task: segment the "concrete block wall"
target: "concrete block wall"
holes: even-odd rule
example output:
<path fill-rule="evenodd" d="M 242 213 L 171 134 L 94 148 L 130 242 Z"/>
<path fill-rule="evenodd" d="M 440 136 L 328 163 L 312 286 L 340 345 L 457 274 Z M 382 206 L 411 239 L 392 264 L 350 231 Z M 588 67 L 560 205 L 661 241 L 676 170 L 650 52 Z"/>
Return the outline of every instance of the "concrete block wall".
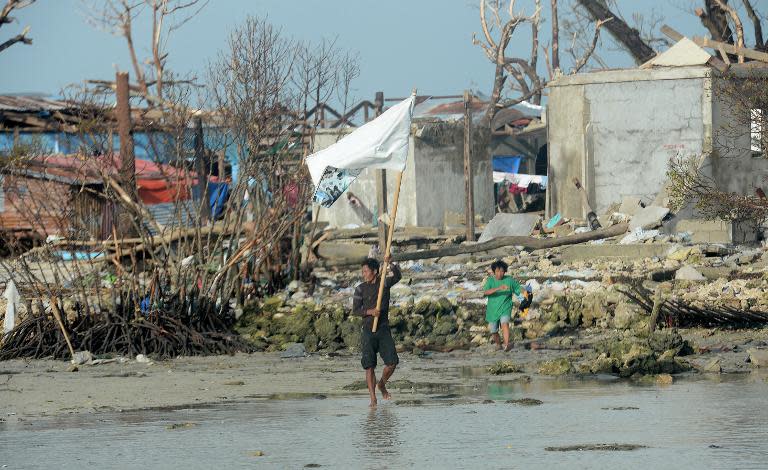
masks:
<path fill-rule="evenodd" d="M 629 195 L 651 202 L 664 187 L 669 160 L 680 155 L 700 155 L 705 147 L 706 136 L 705 123 L 711 120 L 711 102 L 704 94 L 709 68 L 694 67 L 668 70 L 631 70 L 599 72 L 559 80 L 552 85 L 548 106 L 549 127 L 548 132 L 550 159 L 551 213 L 558 212 L 567 217 L 583 217 L 580 199 L 571 181 L 573 177 L 579 178 L 587 190 L 593 209 L 600 213 Z"/>
<path fill-rule="evenodd" d="M 756 241 L 757 237 L 757 230 L 749 224 L 745 223 L 740 223 L 717 220 L 713 221 L 701 219 L 688 219 L 678 221 L 676 227 L 676 232 L 690 232 L 692 241 L 696 243 L 751 243 Z"/>

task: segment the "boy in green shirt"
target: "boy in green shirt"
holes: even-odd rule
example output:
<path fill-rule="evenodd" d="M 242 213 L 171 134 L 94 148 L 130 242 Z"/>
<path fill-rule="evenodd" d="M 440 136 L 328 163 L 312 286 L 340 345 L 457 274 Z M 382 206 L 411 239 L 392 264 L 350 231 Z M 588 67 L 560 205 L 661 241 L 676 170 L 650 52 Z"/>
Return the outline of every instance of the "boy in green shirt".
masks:
<path fill-rule="evenodd" d="M 503 347 L 505 351 L 509 351 L 511 347 L 509 340 L 510 334 L 509 326 L 513 304 L 512 296 L 514 295 L 521 301 L 521 285 L 510 276 L 506 275 L 508 264 L 498 259 L 490 267 L 493 275 L 488 277 L 483 285 L 483 294 L 488 298 L 486 310 L 486 317 L 492 337 L 497 346 L 501 349 L 501 345 L 498 330 L 501 325 L 504 342 Z"/>

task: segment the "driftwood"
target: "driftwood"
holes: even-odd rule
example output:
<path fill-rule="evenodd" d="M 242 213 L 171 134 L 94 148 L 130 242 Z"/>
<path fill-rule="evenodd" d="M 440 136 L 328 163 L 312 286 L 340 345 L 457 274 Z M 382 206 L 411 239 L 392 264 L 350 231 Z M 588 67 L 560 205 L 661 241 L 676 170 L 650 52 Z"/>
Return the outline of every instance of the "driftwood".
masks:
<path fill-rule="evenodd" d="M 666 300 L 657 296 L 651 291 L 639 285 L 631 285 L 629 289 L 620 289 L 619 291 L 637 304 L 644 310 L 651 315 L 651 323 L 655 325 L 661 324 L 670 327 L 709 327 L 749 328 L 768 325 L 768 312 L 713 305 L 702 307 L 671 298 Z"/>
<path fill-rule="evenodd" d="M 165 359 L 183 355 L 208 355 L 231 354 L 238 352 L 251 352 L 253 348 L 234 332 L 235 317 L 233 312 L 227 305 L 217 306 L 215 302 L 191 292 L 188 298 L 178 292 L 157 289 L 153 300 L 143 294 L 137 297 L 129 292 L 116 293 L 119 302 L 98 314 L 87 314 L 84 305 L 76 304 L 74 312 L 61 312 L 55 298 L 51 299 L 54 319 L 44 312 L 29 315 L 4 337 L 0 350 L 0 361 L 18 358 L 40 358 L 44 357 L 65 358 L 73 355 L 74 350 L 89 351 L 94 355 L 117 354 L 132 356 L 143 354 Z"/>
<path fill-rule="evenodd" d="M 471 244 L 451 246 L 444 248 L 392 254 L 392 261 L 402 261 L 438 258 L 442 257 L 483 252 L 510 246 L 521 246 L 525 249 L 537 250 L 582 243 L 589 241 L 617 236 L 626 233 L 629 224 L 619 224 L 602 229 L 558 238 L 539 239 L 525 236 L 513 236 L 499 237 L 486 242 Z M 336 267 L 360 264 L 365 258 L 344 258 L 317 263 L 319 267 Z"/>

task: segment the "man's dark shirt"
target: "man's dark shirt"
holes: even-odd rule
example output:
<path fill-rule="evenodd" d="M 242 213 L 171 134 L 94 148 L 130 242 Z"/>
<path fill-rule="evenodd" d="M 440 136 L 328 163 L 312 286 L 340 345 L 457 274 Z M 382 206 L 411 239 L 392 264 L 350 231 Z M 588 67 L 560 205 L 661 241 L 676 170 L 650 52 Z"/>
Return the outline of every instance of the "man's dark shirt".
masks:
<path fill-rule="evenodd" d="M 380 277 L 377 277 L 373 283 L 368 283 L 364 282 L 358 285 L 354 293 L 352 314 L 363 317 L 365 330 L 372 330 L 374 316 L 366 316 L 365 312 L 370 309 L 375 309 L 377 301 L 380 282 Z M 390 297 L 390 288 L 402 279 L 402 275 L 398 265 L 390 265 L 392 276 L 386 278 L 382 299 L 378 326 L 388 326 L 388 313 Z"/>

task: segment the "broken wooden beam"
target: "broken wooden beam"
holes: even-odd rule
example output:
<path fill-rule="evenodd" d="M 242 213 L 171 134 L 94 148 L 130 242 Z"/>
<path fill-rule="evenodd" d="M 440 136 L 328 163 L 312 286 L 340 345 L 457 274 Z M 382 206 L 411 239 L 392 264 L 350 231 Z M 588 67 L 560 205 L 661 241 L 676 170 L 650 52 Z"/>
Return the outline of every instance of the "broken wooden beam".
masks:
<path fill-rule="evenodd" d="M 755 60 L 768 63 L 768 53 L 761 52 L 756 50 L 744 47 L 741 47 L 726 43 L 709 39 L 704 37 L 694 36 L 691 40 L 701 47 L 708 47 L 719 51 L 721 49 L 726 52 L 734 55 L 746 57 Z"/>
<path fill-rule="evenodd" d="M 567 237 L 542 239 L 524 236 L 513 236 L 499 237 L 483 243 L 456 245 L 444 248 L 392 254 L 392 262 L 438 258 L 442 257 L 483 252 L 511 246 L 519 246 L 524 249 L 537 250 L 582 243 L 593 240 L 608 238 L 624 234 L 628 228 L 628 224 L 624 223 L 593 231 L 571 235 Z M 361 264 L 365 257 L 349 257 L 341 259 L 330 260 L 317 263 L 317 266 L 328 267 L 337 267 Z"/>
<path fill-rule="evenodd" d="M 717 48 L 723 55 L 725 61 L 721 60 L 714 56 L 709 59 L 708 64 L 722 73 L 724 73 L 728 71 L 730 67 L 730 62 L 722 49 Z M 661 27 L 661 32 L 674 41 L 677 42 L 686 37 L 666 24 Z M 702 44 L 697 43 L 694 38 L 693 42 L 703 48 Z"/>

